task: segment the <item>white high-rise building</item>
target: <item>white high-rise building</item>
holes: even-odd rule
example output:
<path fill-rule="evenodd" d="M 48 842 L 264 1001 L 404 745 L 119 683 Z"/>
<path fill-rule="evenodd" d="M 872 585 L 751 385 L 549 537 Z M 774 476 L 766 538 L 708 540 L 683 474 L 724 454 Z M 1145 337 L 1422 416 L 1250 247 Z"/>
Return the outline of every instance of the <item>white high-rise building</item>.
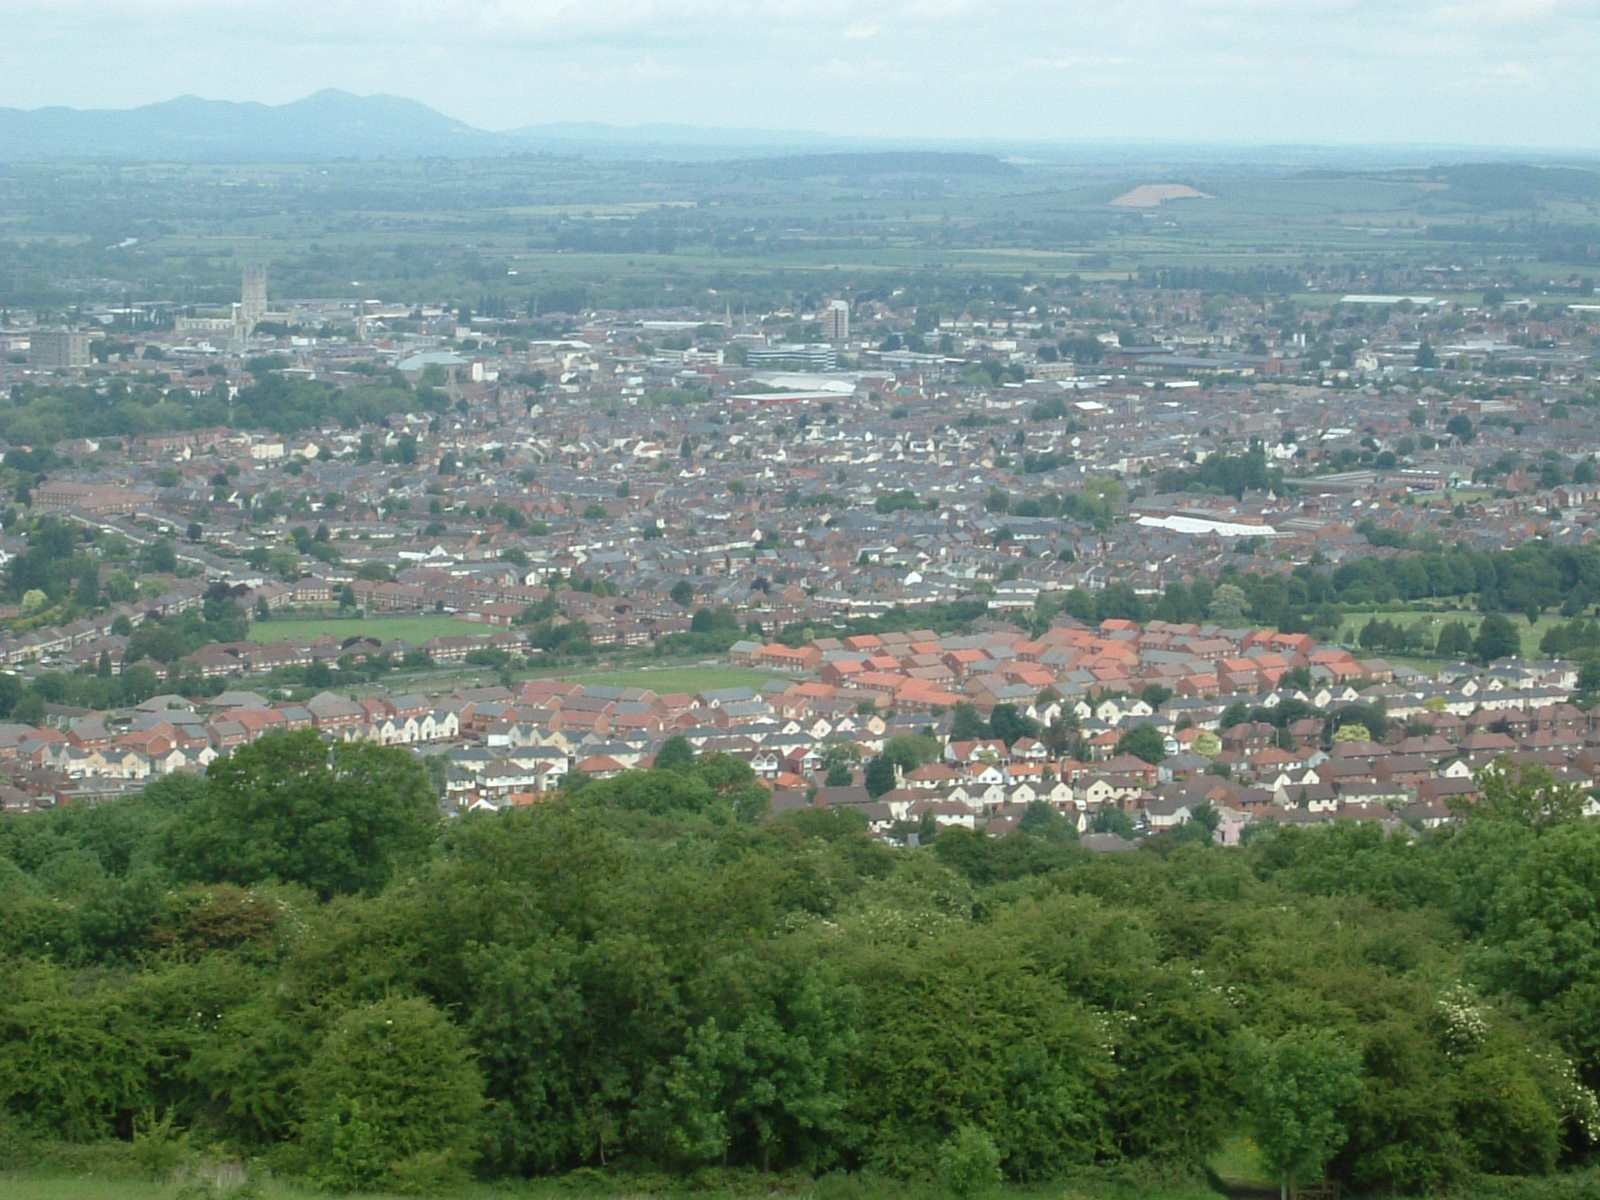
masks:
<path fill-rule="evenodd" d="M 823 314 L 822 326 L 824 338 L 831 342 L 842 342 L 848 339 L 850 330 L 850 303 L 842 299 L 836 299 L 829 302 Z"/>

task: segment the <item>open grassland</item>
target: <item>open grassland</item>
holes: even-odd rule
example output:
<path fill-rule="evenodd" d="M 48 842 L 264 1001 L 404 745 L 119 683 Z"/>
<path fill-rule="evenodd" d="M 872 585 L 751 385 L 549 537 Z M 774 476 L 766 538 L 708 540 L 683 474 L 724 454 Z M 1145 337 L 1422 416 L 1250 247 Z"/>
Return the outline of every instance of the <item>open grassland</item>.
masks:
<path fill-rule="evenodd" d="M 950 1190 L 932 1182 L 891 1180 L 840 1174 L 815 1179 L 772 1177 L 667 1179 L 580 1172 L 565 1177 L 500 1184 L 473 1183 L 433 1193 L 440 1200 L 949 1200 Z M 1232 1139 L 1212 1161 L 1212 1183 L 1199 1180 L 1122 1178 L 1100 1173 L 1046 1183 L 992 1186 L 975 1193 L 980 1200 L 1224 1200 L 1266 1200 L 1279 1194 L 1277 1186 L 1261 1165 L 1255 1147 L 1244 1138 Z M 36 1173 L 0 1174 L 0 1194 L 7 1200 L 178 1200 L 201 1194 L 174 1183 Z M 1600 1178 L 1591 1172 L 1532 1179 L 1495 1178 L 1486 1190 L 1471 1182 L 1441 1195 L 1438 1200 L 1584 1200 L 1597 1194 Z M 250 1183 L 251 1200 L 326 1200 L 328 1194 L 269 1179 Z M 393 1192 L 345 1193 L 345 1200 L 404 1200 Z M 207 1199 L 227 1200 L 228 1192 L 206 1192 Z M 1364 1200 L 1360 1193 L 1345 1191 L 1348 1200 Z"/>
<path fill-rule="evenodd" d="M 432 1194 L 443 1200 L 948 1200 L 950 1191 L 932 1182 L 893 1180 L 840 1174 L 814 1179 L 762 1176 L 712 1178 L 615 1177 L 598 1172 L 579 1172 L 567 1177 L 496 1184 L 471 1183 Z M 978 1193 L 986 1200 L 1220 1200 L 1222 1195 L 1202 1181 L 1135 1181 L 1098 1177 L 1049 1183 L 995 1186 Z M 0 1174 L 0 1193 L 7 1200 L 182 1200 L 198 1193 L 171 1182 L 33 1173 Z M 326 1200 L 328 1194 L 276 1180 L 251 1181 L 248 1194 L 254 1200 Z M 403 1200 L 402 1196 L 385 1192 L 344 1193 L 346 1200 Z M 227 1200 L 230 1192 L 206 1192 L 206 1197 Z"/>
<path fill-rule="evenodd" d="M 356 618 L 332 616 L 305 618 L 278 616 L 263 622 L 251 622 L 248 635 L 251 641 L 265 643 L 291 637 L 312 638 L 328 633 L 342 640 L 353 637 L 372 637 L 383 641 L 398 638 L 417 644 L 435 636 L 492 632 L 494 627 L 461 621 L 442 615 Z"/>
<path fill-rule="evenodd" d="M 1245 1192 L 1276 1190 L 1276 1183 L 1263 1163 L 1259 1149 L 1252 1139 L 1243 1135 L 1234 1135 L 1226 1140 L 1218 1151 L 1211 1156 L 1208 1164 L 1217 1182 L 1230 1194 Z"/>
<path fill-rule="evenodd" d="M 1355 646 L 1361 629 L 1374 617 L 1391 622 L 1406 629 L 1421 625 L 1431 631 L 1435 637 L 1444 623 L 1463 622 L 1475 637 L 1483 617 L 1476 611 L 1458 611 L 1420 612 L 1401 610 L 1372 609 L 1346 614 L 1339 638 L 1341 642 Z M 1559 614 L 1545 613 L 1531 626 L 1521 614 L 1507 614 L 1522 641 L 1524 654 L 1537 655 L 1539 641 L 1552 626 L 1566 624 L 1568 619 Z"/>
<path fill-rule="evenodd" d="M 47 1174 L 0 1174 L 0 1194 L 8 1200 L 173 1200 L 193 1194 L 177 1183 L 147 1180 Z M 251 1181 L 248 1194 L 253 1200 L 326 1200 L 327 1194 L 275 1180 Z M 473 1185 L 449 1194 L 464 1200 L 509 1200 L 513 1197 L 531 1197 L 535 1194 L 528 1190 L 514 1191 L 504 1187 Z M 351 1195 L 349 1200 L 403 1200 L 393 1193 L 362 1193 Z M 224 1200 L 229 1192 L 203 1193 Z"/>

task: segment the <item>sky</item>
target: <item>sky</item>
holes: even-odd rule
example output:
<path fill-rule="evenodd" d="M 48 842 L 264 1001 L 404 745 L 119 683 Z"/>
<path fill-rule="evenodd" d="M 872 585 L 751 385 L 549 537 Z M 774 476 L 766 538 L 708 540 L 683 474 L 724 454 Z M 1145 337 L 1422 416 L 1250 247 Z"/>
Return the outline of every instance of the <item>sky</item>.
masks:
<path fill-rule="evenodd" d="M 1600 91 L 1592 71 L 1600 56 L 1600 0 L 727 0 L 57 0 L 0 0 L 0 107 L 124 108 L 184 95 L 279 104 L 324 88 L 407 96 L 480 128 L 499 130 L 549 122 L 670 123 L 892 137 L 1025 140 L 1193 140 L 1256 143 L 1405 143 L 1600 148 Z"/>

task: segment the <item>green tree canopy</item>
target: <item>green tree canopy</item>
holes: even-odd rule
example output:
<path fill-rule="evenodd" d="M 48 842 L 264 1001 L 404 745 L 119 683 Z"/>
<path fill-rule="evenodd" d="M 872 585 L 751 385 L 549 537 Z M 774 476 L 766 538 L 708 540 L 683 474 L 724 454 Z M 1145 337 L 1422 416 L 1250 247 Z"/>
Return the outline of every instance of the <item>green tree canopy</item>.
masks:
<path fill-rule="evenodd" d="M 432 1004 L 419 998 L 393 998 L 351 1009 L 335 1019 L 301 1078 L 300 1142 L 313 1158 L 312 1174 L 323 1187 L 338 1191 L 386 1188 L 408 1191 L 449 1181 L 472 1163 L 479 1148 L 479 1119 L 483 1104 L 483 1081 L 473 1061 L 466 1037 Z"/>
<path fill-rule="evenodd" d="M 1159 729 L 1149 724 L 1139 724 L 1129 729 L 1119 738 L 1116 748 L 1117 754 L 1129 754 L 1135 756 L 1152 765 L 1163 761 L 1167 756 L 1164 739 Z"/>
<path fill-rule="evenodd" d="M 208 770 L 203 796 L 175 819 L 170 836 L 175 869 L 187 878 L 245 884 L 266 880 L 299 883 L 322 895 L 378 891 L 398 870 L 421 859 L 439 821 L 438 801 L 423 765 L 400 749 L 359 742 L 330 745 L 310 730 L 269 734 L 218 759 Z"/>

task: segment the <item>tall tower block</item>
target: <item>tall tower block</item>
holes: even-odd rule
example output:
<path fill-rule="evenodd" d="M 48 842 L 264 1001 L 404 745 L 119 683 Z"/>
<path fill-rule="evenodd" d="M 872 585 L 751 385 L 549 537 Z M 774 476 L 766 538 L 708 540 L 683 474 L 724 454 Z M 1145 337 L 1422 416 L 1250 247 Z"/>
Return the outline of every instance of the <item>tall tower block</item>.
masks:
<path fill-rule="evenodd" d="M 827 341 L 840 342 L 848 340 L 850 329 L 850 306 L 848 300 L 834 299 L 829 302 L 822 315 L 823 336 Z"/>
<path fill-rule="evenodd" d="M 267 317 L 267 288 L 265 267 L 259 264 L 248 264 L 243 267 L 241 301 L 235 313 L 236 327 L 235 334 L 238 342 L 246 342 L 257 325 Z"/>

